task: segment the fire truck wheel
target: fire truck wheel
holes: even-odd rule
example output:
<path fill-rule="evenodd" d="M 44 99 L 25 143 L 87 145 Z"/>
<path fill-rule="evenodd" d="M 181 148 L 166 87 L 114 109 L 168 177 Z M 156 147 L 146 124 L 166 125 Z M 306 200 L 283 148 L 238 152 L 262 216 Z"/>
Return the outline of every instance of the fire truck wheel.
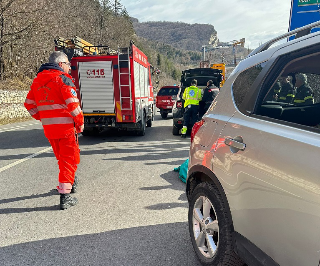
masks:
<path fill-rule="evenodd" d="M 143 136 L 145 135 L 146 127 L 146 121 L 145 114 L 140 121 L 139 124 L 140 124 L 140 128 L 137 132 L 138 137 L 139 136 Z"/>

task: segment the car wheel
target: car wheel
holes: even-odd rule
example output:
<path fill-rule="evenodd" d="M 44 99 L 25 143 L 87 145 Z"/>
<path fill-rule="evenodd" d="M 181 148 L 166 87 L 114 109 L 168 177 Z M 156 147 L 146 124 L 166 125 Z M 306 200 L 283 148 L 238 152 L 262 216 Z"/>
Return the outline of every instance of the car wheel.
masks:
<path fill-rule="evenodd" d="M 161 116 L 163 119 L 167 118 L 168 114 L 169 113 L 161 113 Z"/>
<path fill-rule="evenodd" d="M 173 125 L 172 132 L 173 135 L 179 135 L 179 131 L 180 131 L 178 127 L 177 129 L 177 127 Z"/>
<path fill-rule="evenodd" d="M 145 126 L 150 127 L 152 126 L 152 122 L 154 118 L 153 117 L 153 113 L 152 113 L 151 117 L 148 121 L 147 119 L 147 125 Z"/>
<path fill-rule="evenodd" d="M 146 121 L 145 115 L 143 115 L 142 118 L 139 123 L 140 123 L 140 128 L 137 132 L 138 137 L 139 136 L 143 136 L 145 135 L 146 127 L 146 123 L 145 119 Z"/>
<path fill-rule="evenodd" d="M 231 219 L 229 214 L 229 208 L 227 204 L 224 200 L 220 192 L 214 185 L 204 182 L 197 186 L 191 196 L 189 204 L 189 212 L 188 217 L 189 227 L 189 231 L 194 249 L 199 259 L 203 265 L 220 265 L 239 266 L 244 264 L 240 258 L 234 253 L 233 248 L 232 236 L 233 228 Z"/>

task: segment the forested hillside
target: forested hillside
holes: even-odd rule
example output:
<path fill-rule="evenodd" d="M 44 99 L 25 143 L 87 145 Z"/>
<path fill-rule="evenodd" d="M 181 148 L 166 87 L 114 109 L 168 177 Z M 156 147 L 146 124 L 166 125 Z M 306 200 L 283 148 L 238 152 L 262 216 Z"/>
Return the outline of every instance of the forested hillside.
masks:
<path fill-rule="evenodd" d="M 0 2 L 0 80 L 17 77 L 21 79 L 28 77 L 33 78 L 41 63 L 46 61 L 49 55 L 54 49 L 54 39 L 58 36 L 66 38 L 70 38 L 77 35 L 93 44 L 105 44 L 111 47 L 124 46 L 128 46 L 130 39 L 132 39 L 134 32 L 131 22 L 124 7 L 122 7 L 119 1 L 113 1 L 112 5 L 106 0 L 57 0 L 53 1 L 49 0 L 6 0 Z"/>
<path fill-rule="evenodd" d="M 161 68 L 161 83 L 172 83 L 179 79 L 180 71 L 165 55 L 158 56 L 158 52 L 151 48 L 147 42 L 135 34 L 131 19 L 128 15 L 126 10 L 119 0 L 112 1 L 106 0 L 57 0 L 53 1 L 47 0 L 5 0 L 0 2 L 0 89 L 28 89 L 31 81 L 35 76 L 41 64 L 47 62 L 49 55 L 54 49 L 54 39 L 58 37 L 71 38 L 78 36 L 95 45 L 101 44 L 106 45 L 114 49 L 128 46 L 131 39 L 149 56 L 149 60 L 155 68 Z M 162 57 L 161 65 L 157 65 L 157 58 Z"/>

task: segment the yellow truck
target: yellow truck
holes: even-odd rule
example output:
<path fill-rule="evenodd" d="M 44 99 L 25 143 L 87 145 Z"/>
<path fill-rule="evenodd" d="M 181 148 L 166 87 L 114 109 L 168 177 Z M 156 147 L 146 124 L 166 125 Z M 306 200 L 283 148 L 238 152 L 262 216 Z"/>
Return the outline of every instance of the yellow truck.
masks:
<path fill-rule="evenodd" d="M 225 76 L 226 70 L 225 63 L 220 63 L 216 64 L 211 64 L 210 68 L 214 69 L 218 69 L 222 71 L 222 81 L 220 83 L 220 87 L 222 87 L 225 82 Z"/>

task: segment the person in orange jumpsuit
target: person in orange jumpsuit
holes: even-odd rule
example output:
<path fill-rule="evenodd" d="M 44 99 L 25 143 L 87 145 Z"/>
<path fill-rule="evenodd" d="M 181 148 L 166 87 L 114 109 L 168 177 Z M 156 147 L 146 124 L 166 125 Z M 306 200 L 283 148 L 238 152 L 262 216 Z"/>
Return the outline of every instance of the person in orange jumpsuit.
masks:
<path fill-rule="evenodd" d="M 79 103 L 72 78 L 69 74 L 70 70 L 70 64 L 66 54 L 59 51 L 54 51 L 49 58 L 49 63 L 46 63 L 41 66 L 35 79 L 34 79 L 24 104 L 26 108 L 33 118 L 40 120 L 43 126 L 44 132 L 52 147 L 59 166 L 59 185 L 57 188 L 60 195 L 60 208 L 62 210 L 77 204 L 77 199 L 70 196 L 70 193 L 75 192 L 77 183 L 77 177 L 75 180 L 75 174 L 77 166 L 80 162 L 80 152 L 78 143 L 77 134 L 83 131 L 84 125 L 84 118 Z"/>

